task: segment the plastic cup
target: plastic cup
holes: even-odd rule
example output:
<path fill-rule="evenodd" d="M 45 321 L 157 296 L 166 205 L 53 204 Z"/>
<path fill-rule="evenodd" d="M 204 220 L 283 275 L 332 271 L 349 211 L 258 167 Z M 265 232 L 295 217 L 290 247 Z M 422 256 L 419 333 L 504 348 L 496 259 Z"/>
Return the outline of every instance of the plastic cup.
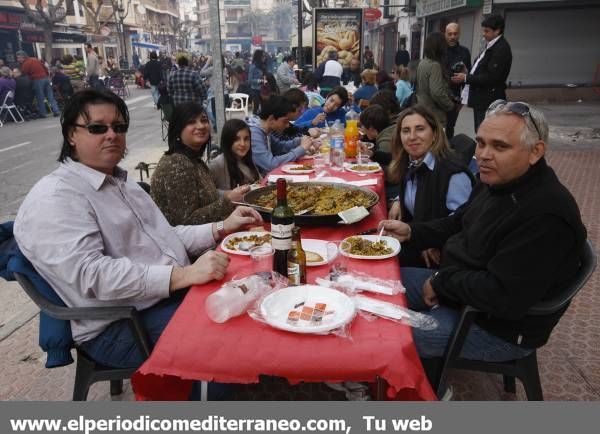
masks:
<path fill-rule="evenodd" d="M 273 262 L 274 250 L 270 244 L 264 244 L 259 246 L 255 246 L 249 249 L 249 253 L 252 260 L 252 264 L 253 272 L 260 275 L 270 274 L 272 270 L 273 266 Z"/>

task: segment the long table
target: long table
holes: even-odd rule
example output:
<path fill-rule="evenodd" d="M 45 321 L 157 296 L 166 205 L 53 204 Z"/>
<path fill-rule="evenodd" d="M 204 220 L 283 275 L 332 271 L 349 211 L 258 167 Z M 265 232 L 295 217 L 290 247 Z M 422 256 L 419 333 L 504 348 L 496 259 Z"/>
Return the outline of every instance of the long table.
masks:
<path fill-rule="evenodd" d="M 351 340 L 333 335 L 302 335 L 275 329 L 243 315 L 221 324 L 214 323 L 205 315 L 204 304 L 206 297 L 221 286 L 223 282 L 212 282 L 192 287 L 160 338 L 151 355 L 131 379 L 137 400 L 186 400 L 190 392 L 192 381 L 197 380 L 231 383 L 258 383 L 260 374 L 283 377 L 293 384 L 308 382 L 376 381 L 388 399 L 435 400 L 435 395 L 428 382 L 415 349 L 411 327 L 379 318 L 373 321 L 357 315 L 350 327 Z M 302 238 L 338 240 L 376 226 L 387 214 L 384 190 L 383 177 L 380 173 L 368 176 L 377 179 L 377 185 L 371 186 L 381 199 L 372 209 L 369 217 L 356 224 L 331 227 L 302 227 Z M 400 279 L 400 272 L 397 258 L 375 261 L 348 259 L 346 264 L 349 268 L 382 278 Z M 251 258 L 232 254 L 230 266 L 223 281 L 252 272 Z M 329 265 L 307 268 L 307 281 L 312 284 L 316 277 L 324 277 L 329 271 Z M 406 300 L 403 293 L 395 296 L 373 295 L 367 295 L 406 306 Z M 365 180 L 362 176 L 344 171 L 330 173 L 347 181 Z"/>

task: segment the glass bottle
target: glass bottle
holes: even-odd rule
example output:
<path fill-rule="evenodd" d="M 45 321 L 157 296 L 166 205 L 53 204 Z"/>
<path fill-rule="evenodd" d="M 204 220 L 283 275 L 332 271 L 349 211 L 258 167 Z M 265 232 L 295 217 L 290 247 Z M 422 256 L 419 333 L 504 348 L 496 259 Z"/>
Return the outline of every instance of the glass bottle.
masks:
<path fill-rule="evenodd" d="M 273 271 L 277 272 L 284 276 L 287 276 L 287 259 L 289 251 L 291 247 L 292 237 L 292 231 L 294 227 L 294 213 L 291 207 L 287 203 L 287 186 L 285 178 L 279 178 L 276 185 L 277 191 L 277 202 L 276 206 L 273 210 L 271 218 L 271 243 L 274 250 L 273 263 Z"/>
<path fill-rule="evenodd" d="M 301 242 L 300 227 L 294 227 L 292 234 L 292 245 L 288 255 L 287 264 L 287 273 L 289 284 L 294 286 L 306 284 L 306 255 Z"/>

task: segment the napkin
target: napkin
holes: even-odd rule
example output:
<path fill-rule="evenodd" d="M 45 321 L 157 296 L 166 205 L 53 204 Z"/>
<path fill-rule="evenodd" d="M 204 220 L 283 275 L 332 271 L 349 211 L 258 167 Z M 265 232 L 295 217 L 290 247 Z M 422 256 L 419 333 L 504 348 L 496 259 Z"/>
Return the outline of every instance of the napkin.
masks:
<path fill-rule="evenodd" d="M 377 185 L 378 183 L 378 179 L 376 178 L 372 178 L 368 179 L 354 181 L 350 181 L 347 183 L 356 186 L 366 186 Z"/>
<path fill-rule="evenodd" d="M 278 175 L 269 175 L 268 178 L 268 182 L 271 183 L 276 183 L 278 178 L 284 178 L 289 182 L 308 182 L 309 180 L 309 176 L 307 175 L 286 175 L 280 174 L 282 175 L 276 174 Z"/>

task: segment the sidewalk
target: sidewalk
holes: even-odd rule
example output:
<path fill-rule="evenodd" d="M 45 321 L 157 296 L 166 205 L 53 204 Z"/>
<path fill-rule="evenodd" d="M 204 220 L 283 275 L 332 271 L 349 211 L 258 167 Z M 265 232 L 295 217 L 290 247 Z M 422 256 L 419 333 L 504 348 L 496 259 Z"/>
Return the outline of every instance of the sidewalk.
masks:
<path fill-rule="evenodd" d="M 600 271 L 596 272 L 576 298 L 554 332 L 549 343 L 538 352 L 541 379 L 546 400 L 600 400 L 600 308 Z M 75 365 L 49 370 L 44 368 L 45 357 L 38 345 L 38 319 L 35 308 L 16 284 L 0 281 L 0 296 L 4 301 L 0 308 L 0 365 L 4 368 L 0 382 L 0 400 L 71 400 Z M 577 200 L 590 238 L 596 250 L 600 250 L 600 109 L 600 103 L 573 103 L 569 104 L 544 104 L 540 106 L 551 124 L 550 147 L 547 156 L 549 162 Z M 454 400 L 525 400 L 523 388 L 517 380 L 517 396 L 502 392 L 502 376 L 464 372 L 457 372 L 449 379 L 454 388 Z M 272 381 L 267 384 L 244 386 L 238 394 L 239 399 L 339 399 L 339 395 L 315 385 L 287 386 L 281 382 Z M 471 111 L 463 108 L 455 131 L 473 136 Z M 93 385 L 88 400 L 110 400 L 107 382 Z M 117 399 L 132 400 L 133 396 L 127 383 L 124 394 Z"/>

